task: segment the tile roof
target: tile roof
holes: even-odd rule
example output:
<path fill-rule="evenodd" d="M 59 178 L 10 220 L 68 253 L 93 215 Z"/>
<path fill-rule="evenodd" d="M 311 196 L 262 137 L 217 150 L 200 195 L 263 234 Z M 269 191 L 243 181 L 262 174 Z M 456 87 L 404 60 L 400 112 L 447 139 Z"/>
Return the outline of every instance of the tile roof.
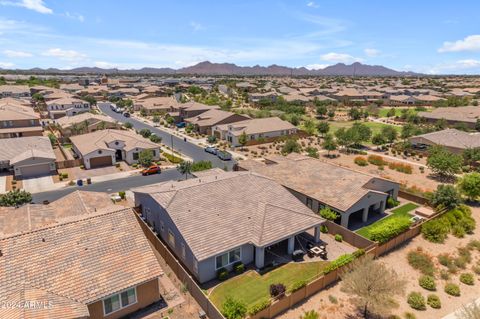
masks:
<path fill-rule="evenodd" d="M 216 109 L 212 109 L 194 117 L 188 118 L 183 121 L 194 124 L 202 127 L 203 126 L 212 126 L 223 120 L 224 120 L 237 114 L 230 112 Z"/>
<path fill-rule="evenodd" d="M 425 118 L 432 119 L 443 119 L 455 121 L 471 123 L 475 123 L 480 117 L 480 106 L 466 106 L 464 107 L 442 107 L 434 109 L 432 112 L 419 112 L 418 115 Z"/>
<path fill-rule="evenodd" d="M 24 137 L 4 139 L 0 139 L 0 161 L 8 161 L 12 164 L 30 157 L 40 157 L 55 160 L 56 157 L 52 148 L 51 143 L 48 137 L 40 136 L 34 136 L 32 137 Z"/>
<path fill-rule="evenodd" d="M 32 120 L 40 118 L 39 114 L 35 113 L 32 107 L 26 105 L 20 101 L 15 101 L 12 99 L 0 99 L 0 121 L 15 120 Z"/>
<path fill-rule="evenodd" d="M 58 125 L 59 124 L 62 128 L 66 128 L 72 126 L 72 125 L 82 123 L 87 120 L 90 123 L 96 122 L 100 122 L 115 123 L 115 121 L 111 118 L 107 116 L 98 114 L 94 114 L 89 112 L 85 112 L 85 113 L 78 114 L 73 116 L 65 116 L 57 120 L 56 120 Z"/>
<path fill-rule="evenodd" d="M 285 157 L 279 155 L 266 158 L 267 163 L 254 160 L 248 160 L 239 162 L 239 167 L 255 172 L 273 179 L 286 187 L 315 199 L 331 207 L 345 212 L 367 194 L 374 191 L 363 186 L 376 177 L 311 158 L 297 154 L 291 154 Z"/>
<path fill-rule="evenodd" d="M 283 187 L 271 179 L 249 172 L 220 172 L 216 171 L 211 174 L 203 174 L 202 177 L 178 182 L 167 182 L 135 189 L 134 193 L 147 193 L 166 210 L 195 256 L 200 261 L 243 244 L 251 243 L 260 247 L 268 245 L 273 242 L 322 224 L 325 220 L 314 213 Z"/>
<path fill-rule="evenodd" d="M 25 233 L 0 239 L 0 302 L 7 301 L 10 296 L 25 299 L 20 293 L 30 286 L 36 289 L 27 291 L 35 296 L 56 295 L 61 303 L 58 307 L 69 309 L 64 316 L 58 309 L 49 318 L 64 318 L 72 312 L 81 313 L 86 308 L 79 306 L 89 304 L 121 290 L 155 279 L 162 274 L 162 270 L 132 210 L 128 208 L 111 212 L 82 215 L 77 219 Z"/>
<path fill-rule="evenodd" d="M 223 130 L 229 130 L 233 135 L 238 136 L 244 132 L 247 134 L 255 134 L 271 132 L 286 130 L 292 130 L 297 128 L 290 123 L 286 121 L 284 121 L 277 117 L 270 117 L 268 118 L 260 118 L 250 119 L 243 121 L 233 123 L 229 124 L 223 124 L 218 126 L 218 129 Z"/>
<path fill-rule="evenodd" d="M 410 139 L 414 140 L 418 138 L 422 138 L 430 141 L 435 144 L 450 147 L 463 149 L 472 148 L 476 148 L 480 147 L 480 133 L 470 133 L 454 129 L 445 129 L 445 130 L 434 132 L 416 136 Z"/>
<path fill-rule="evenodd" d="M 150 149 L 159 147 L 159 145 L 150 141 L 131 131 L 110 129 L 105 129 L 86 134 L 70 137 L 71 141 L 83 155 L 87 154 L 100 149 L 104 150 L 109 149 L 107 144 L 116 141 L 123 141 L 125 144 L 124 150 L 129 151 L 135 148 Z"/>

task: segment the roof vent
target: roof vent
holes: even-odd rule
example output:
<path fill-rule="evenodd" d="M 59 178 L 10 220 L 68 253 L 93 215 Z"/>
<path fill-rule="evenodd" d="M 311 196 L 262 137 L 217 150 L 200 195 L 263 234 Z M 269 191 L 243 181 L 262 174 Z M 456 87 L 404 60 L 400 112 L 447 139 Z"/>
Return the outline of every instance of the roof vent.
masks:
<path fill-rule="evenodd" d="M 0 249 L 0 257 L 4 256 L 3 255 L 3 253 Z"/>
<path fill-rule="evenodd" d="M 45 242 L 45 238 L 42 238 L 42 242 Z"/>

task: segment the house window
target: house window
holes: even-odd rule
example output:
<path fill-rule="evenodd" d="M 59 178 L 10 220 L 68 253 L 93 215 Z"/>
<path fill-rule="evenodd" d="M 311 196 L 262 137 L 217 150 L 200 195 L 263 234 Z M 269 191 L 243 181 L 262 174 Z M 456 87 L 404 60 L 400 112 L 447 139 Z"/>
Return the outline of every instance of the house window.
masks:
<path fill-rule="evenodd" d="M 156 150 L 152 150 L 152 154 L 154 158 L 155 157 L 158 156 L 156 154 Z"/>
<path fill-rule="evenodd" d="M 121 309 L 131 305 L 137 302 L 136 293 L 136 288 L 131 288 L 117 294 L 113 295 L 103 300 L 104 310 L 104 314 L 107 315 L 117 311 Z"/>
<path fill-rule="evenodd" d="M 241 250 L 242 249 L 238 248 L 223 254 L 216 257 L 216 269 L 222 268 L 241 260 Z"/>
<path fill-rule="evenodd" d="M 185 259 L 186 257 L 186 248 L 184 243 L 181 243 L 181 248 L 182 258 Z"/>
<path fill-rule="evenodd" d="M 139 153 L 135 152 L 133 154 L 133 160 L 138 160 L 139 156 Z"/>
<path fill-rule="evenodd" d="M 313 204 L 313 200 L 311 198 L 307 197 L 306 200 L 306 205 L 310 208 L 312 208 Z"/>
<path fill-rule="evenodd" d="M 175 237 L 172 231 L 169 228 L 168 233 L 168 241 L 174 248 L 175 246 Z"/>

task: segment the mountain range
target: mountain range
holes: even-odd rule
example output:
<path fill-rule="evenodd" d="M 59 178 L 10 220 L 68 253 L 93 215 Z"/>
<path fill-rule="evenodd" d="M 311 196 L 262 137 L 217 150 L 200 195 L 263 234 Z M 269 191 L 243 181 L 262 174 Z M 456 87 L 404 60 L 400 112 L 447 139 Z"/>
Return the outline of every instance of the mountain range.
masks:
<path fill-rule="evenodd" d="M 310 70 L 304 67 L 297 68 L 275 65 L 271 65 L 267 67 L 258 65 L 252 66 L 239 66 L 229 63 L 213 63 L 208 61 L 204 61 L 195 65 L 178 69 L 166 68 L 155 68 L 147 67 L 139 69 L 127 69 L 123 70 L 112 68 L 107 69 L 95 67 L 80 67 L 67 70 L 52 68 L 44 69 L 36 68 L 25 70 L 14 70 L 18 72 L 27 73 L 76 74 L 126 74 L 149 75 L 171 75 L 175 74 L 196 75 L 250 75 L 265 76 L 269 75 L 278 76 L 380 76 L 412 76 L 420 74 L 410 72 L 404 72 L 398 71 L 379 65 L 368 65 L 357 62 L 349 65 L 340 63 L 326 67 L 322 69 Z"/>

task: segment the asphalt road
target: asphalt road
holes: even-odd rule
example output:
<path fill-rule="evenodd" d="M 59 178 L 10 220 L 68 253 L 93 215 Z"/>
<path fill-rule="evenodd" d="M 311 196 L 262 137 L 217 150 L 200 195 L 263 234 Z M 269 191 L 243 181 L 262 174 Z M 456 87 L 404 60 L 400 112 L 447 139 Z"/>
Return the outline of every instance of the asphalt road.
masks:
<path fill-rule="evenodd" d="M 125 191 L 133 188 L 170 180 L 176 180 L 184 178 L 175 168 L 165 170 L 160 174 L 148 176 L 137 175 L 115 180 L 95 183 L 89 185 L 68 187 L 63 189 L 32 194 L 32 202 L 41 204 L 44 200 L 53 201 L 62 197 L 76 190 L 112 193 L 120 191 Z M 128 122 L 132 123 L 133 127 L 138 130 L 145 128 L 149 129 L 158 136 L 162 138 L 162 142 L 170 146 L 172 141 L 174 150 L 182 153 L 196 161 L 204 160 L 211 161 L 214 167 L 225 168 L 225 165 L 230 171 L 235 161 L 223 161 L 211 154 L 207 153 L 200 147 L 162 130 L 140 121 L 133 118 L 127 118 L 120 114 L 114 112 L 108 107 L 100 107 L 105 114 L 118 121 L 123 123 Z"/>
<path fill-rule="evenodd" d="M 136 175 L 120 179 L 111 180 L 111 181 L 100 182 L 82 186 L 74 186 L 52 191 L 32 194 L 32 202 L 37 203 L 42 203 L 45 199 L 51 202 L 60 198 L 72 192 L 77 190 L 97 192 L 115 193 L 116 192 L 129 190 L 129 189 L 170 180 L 177 180 L 185 178 L 185 176 L 180 174 L 174 167 L 173 169 L 162 170 L 162 173 L 148 176 Z"/>
<path fill-rule="evenodd" d="M 121 114 L 113 112 L 107 105 L 99 108 L 108 116 L 122 123 L 129 122 L 132 124 L 135 129 L 140 130 L 146 128 L 153 132 L 158 136 L 162 138 L 162 143 L 172 148 L 172 139 L 173 141 L 173 149 L 191 158 L 195 161 L 206 160 L 212 162 L 213 167 L 223 168 L 226 166 L 230 171 L 232 169 L 234 162 L 233 160 L 227 161 L 222 161 L 216 156 L 205 152 L 203 148 L 182 139 L 165 131 L 133 118 L 129 118 L 125 117 Z"/>

